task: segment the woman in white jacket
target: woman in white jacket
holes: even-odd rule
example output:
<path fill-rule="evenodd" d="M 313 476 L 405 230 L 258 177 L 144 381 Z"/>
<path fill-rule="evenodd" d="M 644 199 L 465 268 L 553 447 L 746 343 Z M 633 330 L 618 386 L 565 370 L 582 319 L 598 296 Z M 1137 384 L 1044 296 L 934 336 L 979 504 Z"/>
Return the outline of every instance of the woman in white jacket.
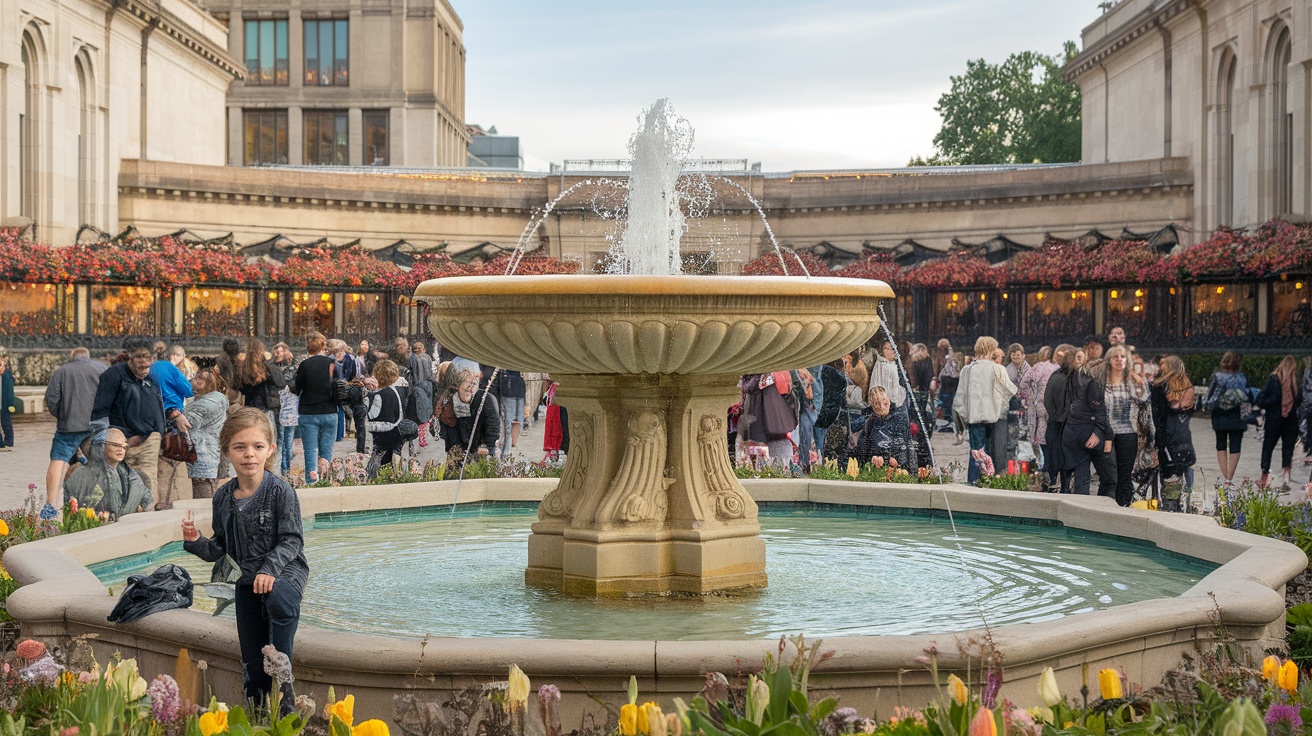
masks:
<path fill-rule="evenodd" d="M 1006 456 L 999 456 L 993 449 L 996 444 L 990 441 L 994 432 L 1006 432 L 1007 409 L 1011 398 L 1017 391 L 1017 386 L 1009 379 L 1005 367 L 990 359 L 999 346 L 996 339 L 986 336 L 977 339 L 974 349 L 975 360 L 961 370 L 959 386 L 952 406 L 967 425 L 972 456 L 968 468 L 968 482 L 972 484 L 979 478 L 980 471 L 973 455 L 974 450 L 984 450 L 990 454 L 996 474 L 1005 472 Z"/>

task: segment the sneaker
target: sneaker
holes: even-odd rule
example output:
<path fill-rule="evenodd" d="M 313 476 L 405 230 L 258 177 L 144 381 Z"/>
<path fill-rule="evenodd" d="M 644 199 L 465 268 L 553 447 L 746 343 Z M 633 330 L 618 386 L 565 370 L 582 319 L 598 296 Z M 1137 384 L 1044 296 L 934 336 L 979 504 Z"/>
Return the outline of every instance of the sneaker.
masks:
<path fill-rule="evenodd" d="M 0 452 L 9 452 L 13 451 L 13 447 L 7 446 L 3 447 L 0 447 Z"/>

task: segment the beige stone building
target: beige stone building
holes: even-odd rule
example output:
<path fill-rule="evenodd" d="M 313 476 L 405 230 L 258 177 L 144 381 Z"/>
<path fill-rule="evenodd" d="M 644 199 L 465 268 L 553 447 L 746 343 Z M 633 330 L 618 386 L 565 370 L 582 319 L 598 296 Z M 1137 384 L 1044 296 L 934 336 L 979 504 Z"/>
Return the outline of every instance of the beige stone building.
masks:
<path fill-rule="evenodd" d="M 1068 77 L 1080 85 L 1083 95 L 1083 160 L 1085 164 L 1181 157 L 1189 161 L 1195 183 L 1194 230 L 1201 233 L 1220 225 L 1251 226 L 1283 214 L 1303 218 L 1312 213 L 1312 114 L 1312 45 L 1312 0 L 1125 0 L 1088 26 L 1083 32 L 1083 51 L 1068 69 Z"/>
<path fill-rule="evenodd" d="M 110 230 L 119 222 L 117 187 L 121 159 L 220 165 L 224 162 L 224 121 L 211 113 L 220 109 L 229 83 L 241 73 L 236 61 L 227 52 L 226 29 L 200 6 L 188 0 L 125 0 L 108 3 L 91 0 L 0 0 L 0 187 L 0 220 L 12 225 L 35 223 L 37 237 L 48 242 L 71 242 L 82 223 Z"/>
<path fill-rule="evenodd" d="M 228 50 L 245 65 L 245 79 L 233 84 L 227 98 L 227 163 L 232 166 L 283 164 L 299 165 L 440 167 L 465 166 L 469 138 L 464 122 L 464 51 L 461 20 L 447 0 L 408 2 L 382 0 L 213 0 L 207 6 L 229 29 Z"/>

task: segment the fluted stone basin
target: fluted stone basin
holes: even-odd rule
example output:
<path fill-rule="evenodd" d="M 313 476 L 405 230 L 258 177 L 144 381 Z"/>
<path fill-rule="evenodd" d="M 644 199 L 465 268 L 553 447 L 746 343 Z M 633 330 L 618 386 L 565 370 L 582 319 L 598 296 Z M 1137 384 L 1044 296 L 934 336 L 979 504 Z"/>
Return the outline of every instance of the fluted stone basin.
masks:
<path fill-rule="evenodd" d="M 528 582 L 590 595 L 681 592 L 697 593 L 766 585 L 765 556 L 754 502 L 733 474 L 724 423 L 727 408 L 738 400 L 738 375 L 811 366 L 834 360 L 868 340 L 879 326 L 877 302 L 894 294 L 885 282 L 831 278 L 659 276 L 550 276 L 438 278 L 419 285 L 415 297 L 429 306 L 429 329 L 446 348 L 481 363 L 525 371 L 548 372 L 561 384 L 557 398 L 569 411 L 571 447 L 561 481 L 542 503 L 529 541 Z"/>

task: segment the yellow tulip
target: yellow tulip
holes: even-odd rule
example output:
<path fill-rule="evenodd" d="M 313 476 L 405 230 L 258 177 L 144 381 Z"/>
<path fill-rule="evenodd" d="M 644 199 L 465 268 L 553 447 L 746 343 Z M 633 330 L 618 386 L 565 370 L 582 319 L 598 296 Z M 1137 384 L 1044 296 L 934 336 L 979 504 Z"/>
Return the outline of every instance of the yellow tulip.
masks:
<path fill-rule="evenodd" d="M 625 704 L 621 706 L 619 718 L 619 727 L 621 736 L 636 736 L 637 730 L 638 709 L 636 705 L 632 704 Z"/>
<path fill-rule="evenodd" d="M 383 721 L 376 719 L 372 719 L 363 722 L 353 728 L 351 732 L 352 736 L 390 736 L 389 726 Z"/>
<path fill-rule="evenodd" d="M 354 725 L 353 716 L 354 702 L 354 698 L 353 694 L 348 694 L 345 698 L 331 705 L 329 711 L 329 722 L 334 717 L 340 720 L 349 727 Z"/>
<path fill-rule="evenodd" d="M 993 713 L 989 708 L 980 708 L 969 724 L 968 736 L 997 736 L 997 728 Z"/>
<path fill-rule="evenodd" d="M 660 707 L 654 703 L 650 702 L 640 707 L 640 721 L 645 720 L 648 727 L 648 732 L 653 736 L 666 736 L 666 721 L 663 713 Z"/>
<path fill-rule="evenodd" d="M 506 694 L 507 700 L 513 707 L 522 707 L 528 698 L 531 685 L 529 679 L 517 665 L 511 664 L 509 671 Z"/>
<path fill-rule="evenodd" d="M 7 523 L 2 519 L 0 519 L 0 536 L 8 536 L 10 532 Z"/>
<path fill-rule="evenodd" d="M 215 734 L 226 733 L 228 730 L 228 720 L 227 713 L 223 711 L 205 712 L 200 716 L 198 726 L 203 736 L 214 736 Z"/>
<path fill-rule="evenodd" d="M 1279 671 L 1277 682 L 1280 688 L 1288 692 L 1292 693 L 1296 691 L 1298 687 L 1299 672 L 1296 664 L 1291 659 L 1282 665 Z"/>
<path fill-rule="evenodd" d="M 1054 671 L 1051 667 L 1046 667 L 1041 674 L 1038 686 L 1038 692 L 1042 703 L 1046 706 L 1050 708 L 1061 703 L 1063 699 L 1057 684 Z"/>
<path fill-rule="evenodd" d="M 847 469 L 847 475 L 855 480 L 859 475 L 859 464 L 855 458 L 849 458 Z"/>
<path fill-rule="evenodd" d="M 969 697 L 969 693 L 965 684 L 959 677 L 954 674 L 950 674 L 947 681 L 948 692 L 952 700 L 958 705 L 964 705 L 967 701 Z"/>
<path fill-rule="evenodd" d="M 649 718 L 649 714 L 653 708 L 659 710 L 654 702 L 648 701 L 637 708 L 635 726 L 638 734 L 651 734 Z"/>
<path fill-rule="evenodd" d="M 1123 691 L 1120 677 L 1118 671 L 1114 669 L 1104 669 L 1099 672 L 1100 693 L 1103 700 L 1119 699 L 1123 697 Z"/>
<path fill-rule="evenodd" d="M 1266 681 L 1274 686 L 1277 682 L 1278 676 L 1280 669 L 1280 658 L 1274 655 L 1270 655 L 1263 659 L 1262 668 L 1263 676 Z"/>

